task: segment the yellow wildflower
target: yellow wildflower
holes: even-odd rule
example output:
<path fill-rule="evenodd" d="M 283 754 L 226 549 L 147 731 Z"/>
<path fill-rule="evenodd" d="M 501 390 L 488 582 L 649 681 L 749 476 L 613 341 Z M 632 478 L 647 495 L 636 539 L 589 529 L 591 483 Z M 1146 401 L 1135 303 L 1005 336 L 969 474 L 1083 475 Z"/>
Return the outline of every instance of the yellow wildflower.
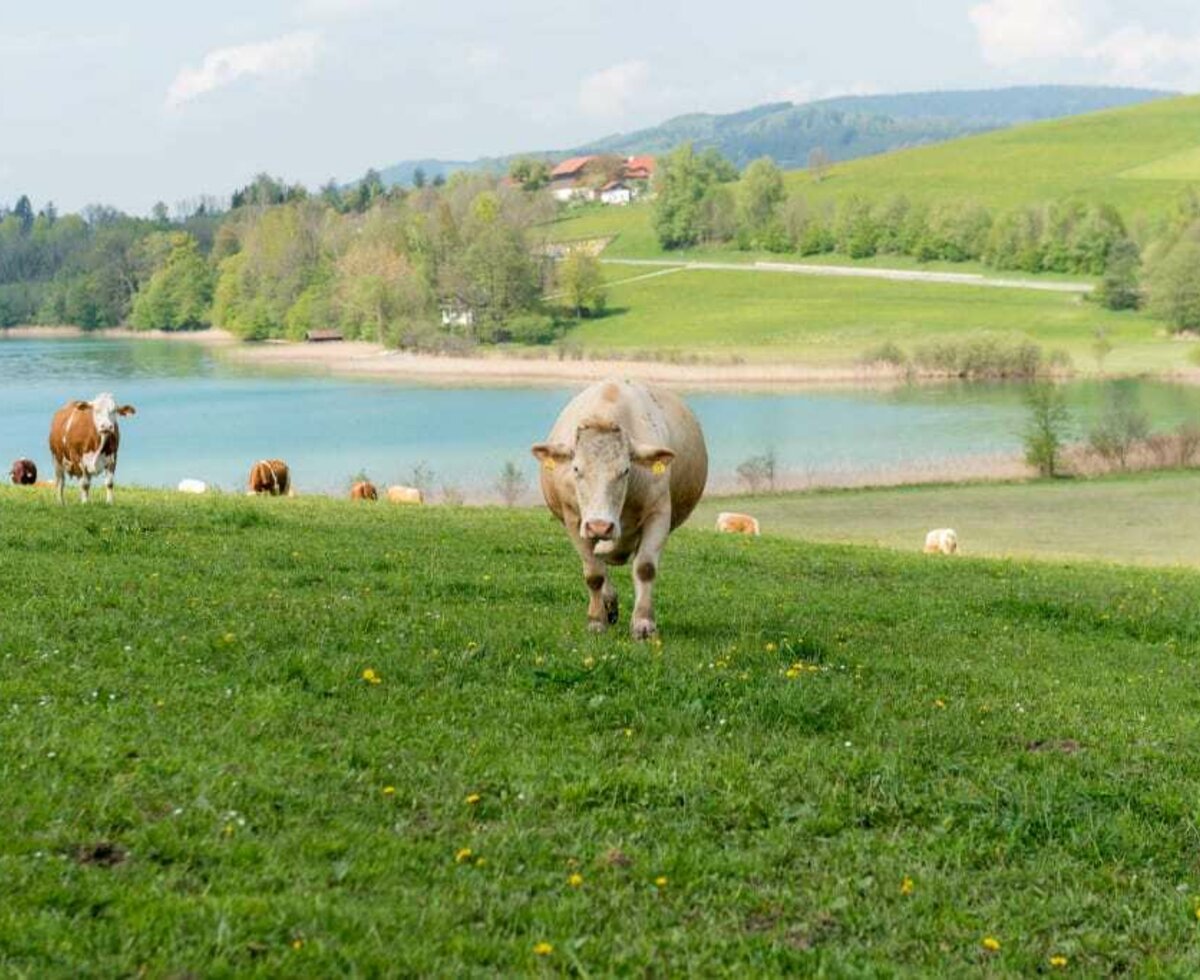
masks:
<path fill-rule="evenodd" d="M 1066 967 L 1068 963 L 1067 957 L 1060 955 L 1054 955 L 1049 958 L 1049 963 L 1051 967 L 1060 969 Z"/>
<path fill-rule="evenodd" d="M 470 805 L 474 805 L 480 802 L 481 798 L 481 794 L 477 793 L 470 793 L 465 799 L 466 804 Z"/>
<path fill-rule="evenodd" d="M 775 652 L 777 649 L 777 645 L 772 642 L 768 642 L 765 647 L 766 652 L 771 653 Z"/>
<path fill-rule="evenodd" d="M 595 658 L 589 655 L 583 661 L 583 666 L 588 669 L 590 669 L 594 666 L 595 662 Z"/>
<path fill-rule="evenodd" d="M 481 857 L 476 859 L 475 866 L 481 868 L 486 866 L 487 862 L 486 858 Z"/>
<path fill-rule="evenodd" d="M 660 889 L 665 888 L 668 883 L 668 878 L 665 876 L 658 876 L 654 881 L 655 886 Z"/>
<path fill-rule="evenodd" d="M 996 952 L 1000 950 L 1001 946 L 1000 942 L 992 936 L 987 936 L 982 941 L 981 946 L 990 952 Z"/>
<path fill-rule="evenodd" d="M 578 873 L 573 873 L 568 877 L 567 882 L 570 887 L 574 888 L 578 888 L 582 886 L 584 880 L 582 875 Z"/>
<path fill-rule="evenodd" d="M 902 880 L 900 887 L 900 893 L 907 896 L 912 894 L 914 890 L 914 882 L 912 878 L 906 875 Z"/>
<path fill-rule="evenodd" d="M 382 679 L 378 673 L 372 668 L 368 668 L 363 669 L 361 676 L 363 680 L 370 684 L 375 685 L 382 683 Z"/>
<path fill-rule="evenodd" d="M 227 837 L 231 837 L 235 832 L 235 828 L 233 823 L 227 823 L 223 829 L 223 834 Z"/>
<path fill-rule="evenodd" d="M 629 738 L 633 736 L 633 730 L 630 728 L 625 728 L 623 731 L 624 737 Z"/>
<path fill-rule="evenodd" d="M 382 791 L 385 796 L 391 796 L 395 795 L 396 791 L 394 786 L 389 786 L 384 787 Z"/>
<path fill-rule="evenodd" d="M 302 948 L 304 944 L 302 938 L 297 938 L 292 941 L 291 945 L 294 950 L 298 950 Z"/>
<path fill-rule="evenodd" d="M 934 700 L 934 705 L 936 708 L 943 709 L 946 707 L 946 702 L 942 699 L 939 698 Z"/>
<path fill-rule="evenodd" d="M 455 861 L 460 864 L 465 862 L 471 857 L 473 853 L 471 849 L 465 847 L 458 850 L 455 854 Z"/>
<path fill-rule="evenodd" d="M 549 942 L 542 941 L 535 944 L 533 948 L 534 955 L 545 956 L 550 955 L 553 951 L 553 947 Z"/>

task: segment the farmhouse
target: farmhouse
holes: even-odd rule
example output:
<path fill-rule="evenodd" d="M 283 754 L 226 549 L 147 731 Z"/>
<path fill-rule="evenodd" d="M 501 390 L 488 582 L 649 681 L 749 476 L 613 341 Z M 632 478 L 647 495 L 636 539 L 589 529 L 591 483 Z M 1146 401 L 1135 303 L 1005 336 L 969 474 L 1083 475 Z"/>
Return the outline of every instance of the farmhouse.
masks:
<path fill-rule="evenodd" d="M 553 168 L 550 175 L 550 192 L 555 199 L 564 202 L 580 200 L 589 201 L 597 200 L 610 205 L 625 205 L 638 197 L 640 192 L 653 177 L 655 160 L 652 156 L 645 155 L 628 157 L 621 164 L 620 171 L 597 190 L 594 180 L 600 169 L 595 166 L 602 158 L 595 154 L 571 157 L 562 161 Z"/>
<path fill-rule="evenodd" d="M 633 200 L 633 191 L 624 181 L 616 180 L 608 183 L 601 188 L 599 196 L 602 203 L 610 205 L 627 205 Z"/>
<path fill-rule="evenodd" d="M 593 200 L 596 192 L 584 184 L 583 179 L 588 164 L 598 158 L 594 155 L 569 157 L 555 166 L 551 172 L 549 185 L 552 196 L 559 201 L 582 200 Z"/>

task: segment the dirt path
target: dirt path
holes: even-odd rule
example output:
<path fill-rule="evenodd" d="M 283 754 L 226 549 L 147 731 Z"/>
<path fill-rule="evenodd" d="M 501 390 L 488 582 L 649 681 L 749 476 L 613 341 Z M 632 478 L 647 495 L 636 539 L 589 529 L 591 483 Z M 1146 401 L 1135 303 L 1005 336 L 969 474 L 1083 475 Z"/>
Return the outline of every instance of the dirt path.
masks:
<path fill-rule="evenodd" d="M 1094 285 L 1083 282 L 1001 278 L 972 273 L 960 273 L 776 262 L 732 263 L 700 261 L 681 262 L 656 259 L 625 259 L 603 258 L 605 264 L 619 265 L 726 271 L 782 273 L 816 276 L 869 278 L 896 281 L 909 281 L 1013 289 L 1023 289 L 1076 294 L 1086 294 L 1093 291 Z"/>

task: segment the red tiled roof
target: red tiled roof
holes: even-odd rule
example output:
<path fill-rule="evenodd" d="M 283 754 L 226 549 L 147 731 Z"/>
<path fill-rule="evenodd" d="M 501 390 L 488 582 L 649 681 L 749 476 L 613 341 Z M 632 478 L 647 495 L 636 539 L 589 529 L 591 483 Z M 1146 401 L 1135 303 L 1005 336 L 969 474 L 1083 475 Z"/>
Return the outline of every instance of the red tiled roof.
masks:
<path fill-rule="evenodd" d="M 613 180 L 604 185 L 601 189 L 603 191 L 608 191 L 616 189 L 622 189 L 626 187 L 622 180 Z"/>
<path fill-rule="evenodd" d="M 655 169 L 655 157 L 648 155 L 630 157 L 626 163 L 625 168 L 625 172 L 630 178 L 637 179 L 643 176 L 647 177 L 653 174 Z"/>
<path fill-rule="evenodd" d="M 596 158 L 594 155 L 588 155 L 569 158 L 561 162 L 554 167 L 551 172 L 551 178 L 575 176 L 582 172 L 586 165 Z"/>

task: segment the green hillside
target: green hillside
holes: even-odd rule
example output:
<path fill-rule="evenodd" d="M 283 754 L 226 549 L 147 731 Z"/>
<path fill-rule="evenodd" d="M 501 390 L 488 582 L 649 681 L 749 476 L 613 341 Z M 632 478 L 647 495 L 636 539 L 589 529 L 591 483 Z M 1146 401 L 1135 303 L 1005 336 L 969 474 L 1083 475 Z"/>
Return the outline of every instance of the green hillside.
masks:
<path fill-rule="evenodd" d="M 1142 213 L 1153 217 L 1170 209 L 1183 191 L 1200 183 L 1200 96 L 1188 96 L 1039 123 L 836 165 L 825 180 L 818 183 L 805 171 L 790 174 L 791 187 L 801 188 L 815 200 L 842 199 L 855 194 L 876 200 L 900 193 L 921 201 L 971 200 L 997 210 L 1016 206 L 1077 199 L 1115 205 L 1128 220 Z"/>
<path fill-rule="evenodd" d="M 659 582 L 661 646 L 585 632 L 583 585 L 573 549 L 542 512 L 365 506 L 314 500 L 197 499 L 124 491 L 116 507 L 68 507 L 7 488 L 0 490 L 0 540 L 11 571 L 0 594 L 0 659 L 3 675 L 0 871 L 0 974 L 31 977 L 637 975 L 723 976 L 1036 975 L 1064 959 L 1072 975 L 1197 975 L 1195 801 L 1200 795 L 1195 686 L 1200 637 L 1200 577 L 1193 573 L 954 559 L 763 539 L 733 539 L 686 527 L 670 541 Z M 628 575 L 618 582 L 628 616 Z"/>

